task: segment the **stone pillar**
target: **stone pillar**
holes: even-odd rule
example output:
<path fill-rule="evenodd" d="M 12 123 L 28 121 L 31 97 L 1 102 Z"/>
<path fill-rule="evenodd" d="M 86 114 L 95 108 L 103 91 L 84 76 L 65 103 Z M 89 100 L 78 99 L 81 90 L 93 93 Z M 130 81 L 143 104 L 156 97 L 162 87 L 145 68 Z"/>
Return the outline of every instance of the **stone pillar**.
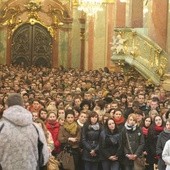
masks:
<path fill-rule="evenodd" d="M 83 14 L 80 19 L 79 17 L 79 21 L 81 25 L 80 28 L 80 40 L 81 44 L 80 59 L 80 69 L 84 70 L 85 58 L 85 21 L 86 23 L 85 17 Z"/>
<path fill-rule="evenodd" d="M 58 60 L 58 54 L 59 56 L 58 51 L 59 50 L 58 43 L 58 39 L 59 35 L 58 37 L 59 34 L 57 30 L 55 33 L 55 35 L 52 39 L 52 67 L 58 67 L 59 66 L 58 63 L 59 65 Z"/>
<path fill-rule="evenodd" d="M 127 0 L 126 7 L 126 27 L 136 28 L 140 28 L 143 27 L 143 1 L 139 0 Z"/>
<path fill-rule="evenodd" d="M 120 0 L 117 0 L 116 3 L 116 16 L 115 27 L 120 27 L 118 28 L 125 27 L 126 17 L 126 3 L 121 3 Z"/>
<path fill-rule="evenodd" d="M 168 13 L 168 0 L 152 0 L 152 2 L 151 9 L 148 10 L 151 10 L 151 20 L 149 22 L 149 38 L 150 36 L 152 40 L 156 42 L 159 46 L 165 50 L 166 50 L 167 33 L 167 29 Z"/>
<path fill-rule="evenodd" d="M 94 63 L 93 59 L 94 55 L 93 57 L 94 53 L 94 18 L 93 16 L 89 16 L 88 19 L 89 20 L 88 23 L 88 41 L 87 48 L 88 50 L 87 57 L 88 55 L 87 59 L 88 57 L 87 66 L 88 70 L 89 70 L 93 69 L 93 61 Z"/>
<path fill-rule="evenodd" d="M 169 0 L 168 7 L 168 13 L 167 26 L 167 44 L 166 49 L 168 50 L 166 50 L 170 56 L 170 2 Z M 169 61 L 168 65 L 169 67 L 168 66 L 169 70 L 168 70 L 170 73 L 170 58 Z"/>
<path fill-rule="evenodd" d="M 168 9 L 168 14 L 167 25 L 167 44 L 166 49 L 168 50 L 166 50 L 169 56 L 168 59 L 168 70 L 166 75 L 165 73 L 163 84 L 162 83 L 163 88 L 167 91 L 170 91 L 170 10 L 169 11 Z M 169 2 L 167 5 L 168 7 L 169 10 L 170 9 L 170 1 Z"/>

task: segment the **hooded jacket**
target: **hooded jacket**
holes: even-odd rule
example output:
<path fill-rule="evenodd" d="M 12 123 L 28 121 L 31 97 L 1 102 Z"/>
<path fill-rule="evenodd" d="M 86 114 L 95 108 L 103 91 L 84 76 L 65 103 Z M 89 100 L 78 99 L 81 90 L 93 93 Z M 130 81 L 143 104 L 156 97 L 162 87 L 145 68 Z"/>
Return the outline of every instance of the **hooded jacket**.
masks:
<path fill-rule="evenodd" d="M 38 146 L 37 148 L 38 140 L 38 134 L 34 126 L 33 125 L 32 116 L 30 112 L 21 106 L 17 105 L 13 106 L 12 106 L 5 110 L 2 118 L 0 121 L 0 166 L 1 164 L 3 170 L 36 170 L 37 166 L 38 156 Z M 39 127 L 35 125 L 38 130 L 39 134 L 39 139 L 43 142 L 43 146 L 44 164 L 46 164 L 48 160 L 49 156 L 49 152 L 48 150 L 46 141 L 43 130 Z"/>

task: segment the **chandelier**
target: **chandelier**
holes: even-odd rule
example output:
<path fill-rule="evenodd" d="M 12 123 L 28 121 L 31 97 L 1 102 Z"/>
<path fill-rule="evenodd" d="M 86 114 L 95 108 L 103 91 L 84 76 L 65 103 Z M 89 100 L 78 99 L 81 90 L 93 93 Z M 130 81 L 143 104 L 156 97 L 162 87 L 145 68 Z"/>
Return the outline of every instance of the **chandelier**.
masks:
<path fill-rule="evenodd" d="M 80 0 L 79 3 L 78 11 L 79 10 L 84 12 L 88 15 L 91 16 L 95 15 L 98 11 L 102 11 L 102 0 Z"/>

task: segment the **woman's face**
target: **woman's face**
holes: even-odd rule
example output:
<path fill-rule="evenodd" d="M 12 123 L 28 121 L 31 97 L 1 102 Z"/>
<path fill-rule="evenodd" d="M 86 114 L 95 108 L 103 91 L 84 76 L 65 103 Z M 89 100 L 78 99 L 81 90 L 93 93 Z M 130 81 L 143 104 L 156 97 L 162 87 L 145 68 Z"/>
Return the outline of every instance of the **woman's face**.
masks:
<path fill-rule="evenodd" d="M 145 125 L 145 127 L 149 127 L 151 124 L 151 118 L 149 117 L 150 118 L 146 118 L 144 123 Z"/>
<path fill-rule="evenodd" d="M 32 112 L 32 117 L 34 122 L 38 117 L 38 113 L 36 112 Z"/>
<path fill-rule="evenodd" d="M 66 121 L 70 124 L 74 122 L 74 115 L 70 114 L 68 114 L 66 118 Z"/>
<path fill-rule="evenodd" d="M 129 117 L 128 121 L 128 125 L 133 126 L 137 123 L 136 122 L 133 118 L 134 117 Z"/>
<path fill-rule="evenodd" d="M 160 126 L 162 126 L 162 122 L 163 124 L 161 117 L 160 116 L 156 116 L 155 119 L 155 125 Z"/>
<path fill-rule="evenodd" d="M 97 114 L 96 116 L 90 118 L 91 124 L 96 124 L 98 119 L 98 118 Z"/>
<path fill-rule="evenodd" d="M 63 125 L 65 120 L 61 118 L 60 117 L 59 121 L 58 121 L 61 126 Z"/>
<path fill-rule="evenodd" d="M 89 110 L 89 106 L 85 104 L 83 107 L 83 110 Z"/>
<path fill-rule="evenodd" d="M 48 120 L 51 124 L 52 123 L 56 122 L 57 118 L 57 117 L 54 113 L 50 113 L 49 118 L 48 116 Z"/>
<path fill-rule="evenodd" d="M 108 127 L 110 130 L 114 130 L 115 128 L 115 122 L 114 121 L 110 119 L 108 122 Z"/>
<path fill-rule="evenodd" d="M 151 112 L 150 116 L 152 119 L 153 120 L 155 118 L 156 114 L 157 113 Z"/>
<path fill-rule="evenodd" d="M 42 110 L 40 113 L 40 118 L 43 118 L 41 119 L 46 120 L 47 116 L 47 112 Z"/>
<path fill-rule="evenodd" d="M 168 122 L 170 121 L 166 122 L 166 129 L 170 131 L 170 122 Z"/>
<path fill-rule="evenodd" d="M 49 106 L 55 106 L 56 108 L 56 104 L 55 101 L 51 101 L 49 104 Z"/>
<path fill-rule="evenodd" d="M 116 111 L 113 116 L 115 119 L 120 119 L 122 115 L 121 111 Z"/>

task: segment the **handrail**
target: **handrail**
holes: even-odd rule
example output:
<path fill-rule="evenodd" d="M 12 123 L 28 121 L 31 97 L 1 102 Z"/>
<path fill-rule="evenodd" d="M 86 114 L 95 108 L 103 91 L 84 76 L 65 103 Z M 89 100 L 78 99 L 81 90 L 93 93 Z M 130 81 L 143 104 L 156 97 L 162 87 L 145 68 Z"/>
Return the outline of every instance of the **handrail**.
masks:
<path fill-rule="evenodd" d="M 113 54 L 111 58 L 113 62 L 118 60 L 122 60 L 127 63 L 133 66 L 141 73 L 147 78 L 151 80 L 154 84 L 159 84 L 161 79 L 166 72 L 167 71 L 168 61 L 168 54 L 157 44 L 146 36 L 142 35 L 135 30 L 136 29 L 126 28 L 117 28 L 114 30 L 115 34 L 113 38 L 112 46 L 111 48 L 113 52 Z"/>

